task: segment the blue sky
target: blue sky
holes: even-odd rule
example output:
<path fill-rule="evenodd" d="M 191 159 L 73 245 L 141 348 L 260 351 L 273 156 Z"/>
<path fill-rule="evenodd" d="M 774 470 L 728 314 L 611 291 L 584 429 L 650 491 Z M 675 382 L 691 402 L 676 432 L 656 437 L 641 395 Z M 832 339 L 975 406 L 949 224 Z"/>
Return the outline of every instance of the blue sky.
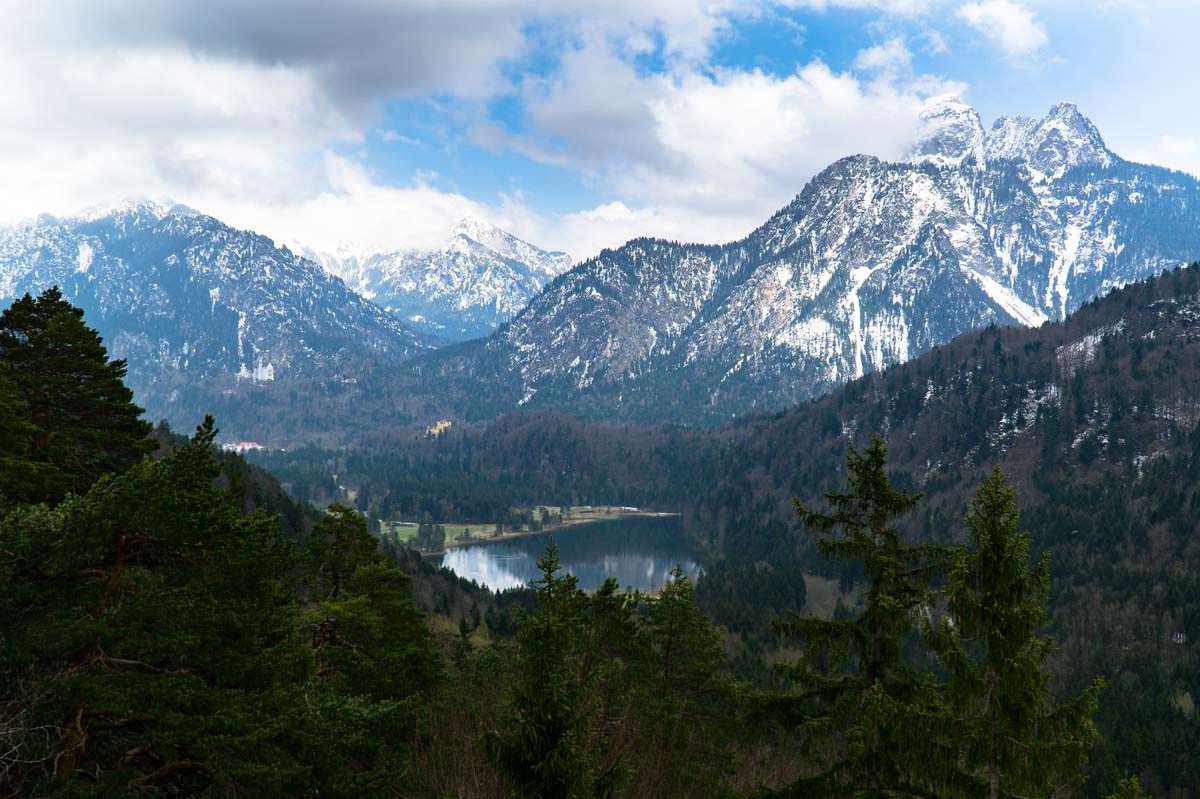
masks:
<path fill-rule="evenodd" d="M 1000 114 L 1042 115 L 1057 100 L 1075 101 L 1120 155 L 1200 173 L 1200 94 L 1194 85 L 1194 32 L 1200 29 L 1200 4 L 1192 2 L 985 0 L 558 0 L 293 0 L 178 2 L 170 0 L 48 0 L 0 18 L 0 221 L 100 207 L 133 197 L 171 198 L 296 246 L 357 252 L 436 244 L 462 215 L 482 216 L 538 244 L 585 257 L 637 234 L 718 242 L 743 235 L 792 198 L 814 174 L 836 158 L 858 152 L 900 158 L 916 133 L 922 100 L 941 93 L 961 93 L 989 123 Z"/>

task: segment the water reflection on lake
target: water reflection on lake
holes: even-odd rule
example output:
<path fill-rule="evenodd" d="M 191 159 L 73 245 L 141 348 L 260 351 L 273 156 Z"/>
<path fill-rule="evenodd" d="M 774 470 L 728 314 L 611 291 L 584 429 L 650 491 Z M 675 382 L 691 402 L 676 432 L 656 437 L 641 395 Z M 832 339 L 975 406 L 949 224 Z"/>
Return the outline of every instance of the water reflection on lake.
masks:
<path fill-rule="evenodd" d="M 554 532 L 479 544 L 446 550 L 440 564 L 465 578 L 497 591 L 525 586 L 539 575 L 536 564 L 551 536 L 558 545 L 560 562 L 564 569 L 578 578 L 580 589 L 595 590 L 609 577 L 614 577 L 623 588 L 654 590 L 666 583 L 671 571 L 677 564 L 693 579 L 701 572 L 694 553 L 684 538 L 680 520 L 675 517 L 663 518 L 634 518 L 584 524 Z"/>

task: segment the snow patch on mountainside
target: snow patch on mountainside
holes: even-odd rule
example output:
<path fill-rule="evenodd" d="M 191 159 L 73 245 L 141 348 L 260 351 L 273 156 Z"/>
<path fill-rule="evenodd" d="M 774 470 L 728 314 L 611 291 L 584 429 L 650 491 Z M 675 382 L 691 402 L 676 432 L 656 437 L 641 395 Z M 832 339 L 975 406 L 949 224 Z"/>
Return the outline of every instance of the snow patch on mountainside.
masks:
<path fill-rule="evenodd" d="M 1045 301 L 1047 307 L 1054 306 L 1056 296 L 1059 318 L 1065 318 L 1067 312 L 1069 295 L 1068 280 L 1078 256 L 1083 230 L 1077 223 L 1069 223 L 1064 230 L 1061 246 L 1052 246 L 1054 253 L 1054 260 L 1051 266 Z"/>
<path fill-rule="evenodd" d="M 1025 326 L 1039 326 L 1049 320 L 1048 316 L 1017 297 L 1011 290 L 992 278 L 974 270 L 967 270 L 971 277 L 978 282 L 988 296 L 994 301 L 1014 320 Z"/>
<path fill-rule="evenodd" d="M 89 269 L 92 263 L 94 256 L 94 251 L 89 243 L 85 241 L 79 243 L 76 258 L 76 271 L 80 273 L 86 273 Z"/>
<path fill-rule="evenodd" d="M 851 270 L 850 277 L 851 287 L 847 295 L 846 301 L 850 308 L 851 316 L 851 329 L 850 336 L 854 354 L 854 376 L 859 377 L 865 374 L 864 367 L 864 357 L 865 349 L 863 325 L 863 316 L 859 292 L 862 286 L 879 267 L 874 268 L 866 267 L 858 267 Z"/>

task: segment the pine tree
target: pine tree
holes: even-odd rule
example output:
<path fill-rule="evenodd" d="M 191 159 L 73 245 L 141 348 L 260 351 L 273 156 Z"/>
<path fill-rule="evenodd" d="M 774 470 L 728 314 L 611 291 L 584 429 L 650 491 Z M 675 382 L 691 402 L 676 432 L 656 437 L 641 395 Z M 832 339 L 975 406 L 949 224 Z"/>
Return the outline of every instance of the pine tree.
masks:
<path fill-rule="evenodd" d="M 350 774 L 335 763 L 326 770 L 338 778 L 325 789 L 333 795 L 356 796 L 391 793 L 390 787 L 412 782 L 409 745 L 421 721 L 430 692 L 442 681 L 443 665 L 424 615 L 412 604 L 409 576 L 378 552 L 378 541 L 368 532 L 366 519 L 346 505 L 333 505 L 313 530 L 308 547 L 309 590 L 316 601 L 306 613 L 321 687 L 333 695 L 326 699 L 321 718 L 339 737 L 338 753 L 354 766 Z"/>
<path fill-rule="evenodd" d="M 647 669 L 640 675 L 638 704 L 647 741 L 645 748 L 659 756 L 643 767 L 637 777 L 645 795 L 662 796 L 719 796 L 723 782 L 732 770 L 731 744 L 735 720 L 734 684 L 728 672 L 719 631 L 694 603 L 692 582 L 677 566 L 657 595 L 646 600 L 641 633 L 646 642 Z"/>
<path fill-rule="evenodd" d="M 1091 718 L 1097 705 L 1098 682 L 1078 697 L 1053 708 L 1045 662 L 1053 649 L 1050 640 L 1038 634 L 1047 621 L 1046 606 L 1049 590 L 1049 561 L 1045 555 L 1034 568 L 1029 561 L 1030 535 L 1019 529 L 1019 514 L 1011 488 L 998 467 L 978 491 L 966 520 L 971 544 L 955 553 L 947 587 L 947 617 L 934 632 L 934 645 L 950 673 L 949 694 L 953 713 L 951 745 L 959 747 L 966 776 L 979 786 L 972 794 L 994 799 L 1056 795 L 1057 788 L 1077 782 L 1095 731 Z"/>
<path fill-rule="evenodd" d="M 0 443 L 0 512 L 29 496 L 39 481 L 39 467 L 32 459 L 32 442 L 34 429 L 14 384 L 0 363 Z"/>
<path fill-rule="evenodd" d="M 893 489 L 885 470 L 886 448 L 878 436 L 864 453 L 851 448 L 847 456 L 848 486 L 845 493 L 826 494 L 831 512 L 813 510 L 796 501 L 797 513 L 806 526 L 818 533 L 817 547 L 826 556 L 862 564 L 867 589 L 861 614 L 843 621 L 794 616 L 774 624 L 778 633 L 802 643 L 804 655 L 784 669 L 797 688 L 780 702 L 800 723 L 804 743 L 813 760 L 808 774 L 775 795 L 836 797 L 929 796 L 930 786 L 943 780 L 938 763 L 943 753 L 930 750 L 941 712 L 935 684 L 930 676 L 919 672 L 905 657 L 904 645 L 930 601 L 929 579 L 938 569 L 945 552 L 939 547 L 906 545 L 893 523 L 916 506 L 921 496 Z"/>
<path fill-rule="evenodd" d="M 410 603 L 407 576 L 377 555 L 360 516 L 337 509 L 311 550 L 343 564 L 341 571 L 317 567 L 307 572 L 341 587 L 335 598 L 322 602 L 317 615 L 334 619 L 334 637 L 318 654 L 329 667 L 324 675 L 314 674 L 314 652 L 301 640 L 295 546 L 262 511 L 244 516 L 215 484 L 220 468 L 212 447 L 215 431 L 209 418 L 192 440 L 161 460 L 144 459 L 119 476 L 104 476 L 84 495 L 70 496 L 56 506 L 25 505 L 0 520 L 0 663 L 0 719 L 20 722 L 15 732 L 0 728 L 6 748 L 0 763 L 0 794 L 48 796 L 390 796 L 410 779 L 407 748 L 425 691 L 440 678 L 440 661 L 422 616 Z"/>
<path fill-rule="evenodd" d="M 521 614 L 518 635 L 517 682 L 504 732 L 494 731 L 486 735 L 484 744 L 518 796 L 533 799 L 580 799 L 606 795 L 611 791 L 613 773 L 597 774 L 587 740 L 588 721 L 584 701 L 587 688 L 577 661 L 584 629 L 584 612 L 587 600 L 573 575 L 561 573 L 556 545 L 551 541 L 537 565 L 543 576 L 533 583 L 538 601 L 536 611 Z"/>
<path fill-rule="evenodd" d="M 0 315 L 0 363 L 6 364 L 33 426 L 32 449 L 36 460 L 45 465 L 39 485 L 30 490 L 27 501 L 56 501 L 68 492 L 83 493 L 101 474 L 123 472 L 153 448 L 149 424 L 139 418 L 142 410 L 132 402 L 132 392 L 123 384 L 127 366 L 123 360 L 110 360 L 97 332 L 83 324 L 83 312 L 66 301 L 56 286 L 34 298 L 26 294 Z"/>
<path fill-rule="evenodd" d="M 26 711 L 44 749 L 8 777 L 31 796 L 125 795 L 151 791 L 171 795 L 223 794 L 294 795 L 305 791 L 312 778 L 307 756 L 290 737 L 290 725 L 305 726 L 305 706 L 297 701 L 311 662 L 297 634 L 291 546 L 277 536 L 274 522 L 262 514 L 242 517 L 213 485 L 219 469 L 211 450 L 214 433 L 210 418 L 192 441 L 161 461 L 145 459 L 121 475 L 101 477 L 87 493 L 70 497 L 51 509 L 39 504 L 16 510 L 0 522 L 0 617 L 5 618 L 4 645 L 0 647 L 0 699 L 23 694 L 32 697 Z"/>
<path fill-rule="evenodd" d="M 326 516 L 315 525 L 308 546 L 309 566 L 317 607 L 312 611 L 314 648 L 322 674 L 340 691 L 403 702 L 434 686 L 441 677 L 441 663 L 423 614 L 413 605 L 409 592 L 411 578 L 378 552 L 378 540 L 368 532 L 366 519 L 348 506 L 336 504 L 327 509 Z"/>
<path fill-rule="evenodd" d="M 365 519 L 352 508 L 340 503 L 335 503 L 328 508 L 324 517 L 314 525 L 307 547 L 311 589 L 318 599 L 336 598 L 348 581 L 359 567 L 374 561 L 380 543 L 367 531 Z"/>

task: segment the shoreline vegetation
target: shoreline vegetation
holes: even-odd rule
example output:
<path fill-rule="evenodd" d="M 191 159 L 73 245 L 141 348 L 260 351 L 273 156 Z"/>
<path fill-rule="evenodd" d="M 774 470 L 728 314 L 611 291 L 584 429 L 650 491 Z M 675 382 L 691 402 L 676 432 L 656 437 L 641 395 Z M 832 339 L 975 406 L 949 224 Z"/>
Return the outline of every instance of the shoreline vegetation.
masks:
<path fill-rule="evenodd" d="M 527 512 L 531 522 L 514 527 L 501 522 L 439 525 L 446 530 L 446 538 L 441 546 L 429 549 L 416 547 L 423 557 L 436 557 L 451 549 L 516 539 L 534 535 L 557 532 L 598 522 L 623 520 L 634 518 L 668 518 L 681 516 L 678 512 L 656 511 L 626 506 L 593 506 L 587 505 L 560 509 L 549 506 L 537 506 Z M 394 536 L 399 543 L 411 547 L 416 544 L 421 523 L 413 521 L 392 522 L 380 520 L 380 533 L 384 536 Z M 496 533 L 497 527 L 503 527 L 503 532 Z"/>

